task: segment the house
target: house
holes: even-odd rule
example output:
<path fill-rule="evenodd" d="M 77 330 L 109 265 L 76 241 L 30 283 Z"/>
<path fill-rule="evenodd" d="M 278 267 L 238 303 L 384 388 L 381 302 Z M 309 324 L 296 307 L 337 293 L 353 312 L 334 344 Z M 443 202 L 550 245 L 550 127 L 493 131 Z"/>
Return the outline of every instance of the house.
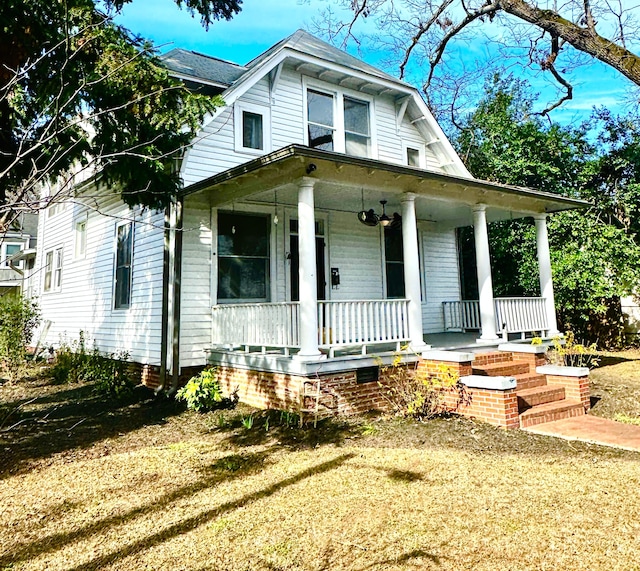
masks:
<path fill-rule="evenodd" d="M 470 175 L 415 88 L 299 30 L 244 66 L 176 48 L 161 58 L 174 75 L 196 90 L 223 96 L 226 105 L 208 117 L 180 165 L 184 191 L 166 212 L 129 209 L 109 190 L 94 190 L 91 200 L 57 204 L 41 218 L 38 255 L 42 315 L 51 322 L 48 343 L 83 330 L 105 352 L 127 349 L 132 360 L 143 365 L 145 383 L 161 388 L 175 387 L 179 378 L 209 363 L 219 366 L 220 376 L 229 388 L 240 387 L 241 398 L 251 404 L 284 408 L 303 402 L 308 389 L 317 396 L 327 393 L 341 411 L 361 410 L 379 404 L 377 362 L 389 362 L 402 347 L 404 361 L 457 363 L 459 370 L 471 372 L 469 346 L 495 346 L 512 336 L 557 334 L 546 224 L 546 214 L 585 205 L 579 201 L 543 192 L 476 180 Z M 486 223 L 518 217 L 535 217 L 542 296 L 535 298 L 493 299 Z M 456 228 L 474 225 L 480 299 L 461 300 Z"/>
<path fill-rule="evenodd" d="M 29 213 L 20 213 L 4 228 L 0 227 L 0 296 L 21 292 L 27 296 L 32 296 L 35 279 L 33 275 L 33 269 L 35 261 L 36 247 L 37 215 Z"/>

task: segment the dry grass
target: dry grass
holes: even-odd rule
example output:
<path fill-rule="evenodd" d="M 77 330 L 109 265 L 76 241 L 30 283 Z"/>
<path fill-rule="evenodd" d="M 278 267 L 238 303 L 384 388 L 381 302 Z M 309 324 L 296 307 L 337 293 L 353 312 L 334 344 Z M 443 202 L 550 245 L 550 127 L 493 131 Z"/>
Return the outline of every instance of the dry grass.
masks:
<path fill-rule="evenodd" d="M 259 414 L 251 431 L 243 428 L 240 421 L 250 410 L 226 411 L 221 416 L 186 414 L 169 403 L 134 402 L 114 405 L 91 400 L 90 386 L 54 387 L 42 381 L 26 381 L 19 386 L 0 388 L 2 401 L 14 407 L 39 393 L 42 397 L 16 413 L 24 422 L 9 432 L 0 433 L 4 464 L 0 466 L 0 569 L 25 570 L 148 569 L 181 570 L 339 570 L 444 569 L 450 570 L 639 569 L 640 499 L 635 491 L 640 484 L 640 454 L 512 431 L 508 432 L 460 419 L 439 419 L 423 424 L 377 419 L 339 424 L 325 423 L 316 431 L 277 426 L 273 416 L 268 433 Z M 610 393 L 604 393 L 595 410 L 606 404 Z M 595 385 L 605 387 L 604 368 Z M 606 382 L 632 382 L 614 375 Z"/>
<path fill-rule="evenodd" d="M 601 366 L 591 372 L 591 386 L 592 398 L 595 402 L 593 414 L 609 418 L 618 419 L 625 417 L 632 419 L 640 419 L 640 348 L 621 352 L 611 353 L 602 353 Z"/>

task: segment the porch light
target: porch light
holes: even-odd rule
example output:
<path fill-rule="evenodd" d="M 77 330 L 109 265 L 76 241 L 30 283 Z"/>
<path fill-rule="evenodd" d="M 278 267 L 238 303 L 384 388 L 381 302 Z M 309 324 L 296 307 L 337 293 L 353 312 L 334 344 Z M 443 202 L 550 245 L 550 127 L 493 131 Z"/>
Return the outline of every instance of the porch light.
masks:
<path fill-rule="evenodd" d="M 396 227 L 400 225 L 401 221 L 401 217 L 398 213 L 394 213 L 392 217 L 387 216 L 385 208 L 388 200 L 381 200 L 380 203 L 382 206 L 382 215 L 377 215 L 373 209 L 358 211 L 357 217 L 359 221 L 365 225 L 373 227 L 379 224 L 385 227 L 391 226 Z"/>

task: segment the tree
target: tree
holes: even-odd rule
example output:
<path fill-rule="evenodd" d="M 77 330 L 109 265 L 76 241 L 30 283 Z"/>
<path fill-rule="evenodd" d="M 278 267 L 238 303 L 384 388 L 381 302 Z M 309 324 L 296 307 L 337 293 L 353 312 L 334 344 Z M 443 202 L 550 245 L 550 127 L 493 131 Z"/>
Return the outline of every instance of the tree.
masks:
<path fill-rule="evenodd" d="M 503 66 L 505 57 L 518 57 L 523 65 L 550 73 L 561 90 L 560 98 L 542 111 L 544 115 L 573 96 L 573 87 L 567 76 L 584 55 L 597 59 L 612 67 L 636 85 L 640 85 L 640 58 L 632 50 L 638 46 L 638 17 L 640 9 L 636 3 L 628 3 L 623 0 L 567 0 L 560 4 L 555 0 L 343 0 L 341 4 L 352 16 L 342 21 L 329 11 L 319 26 L 329 33 L 331 39 L 345 43 L 354 39 L 359 45 L 364 39 L 363 28 L 358 26 L 359 20 L 374 20 L 377 31 L 371 37 L 377 47 L 383 46 L 393 54 L 401 79 L 405 76 L 412 60 L 421 69 L 426 68 L 423 89 L 432 107 L 437 111 L 450 106 L 473 70 L 451 47 L 455 44 L 468 41 L 473 36 L 494 45 L 490 53 L 491 62 L 483 61 L 478 72 L 486 73 L 488 65 Z M 499 31 L 492 23 L 504 24 Z"/>
<path fill-rule="evenodd" d="M 4 0 L 0 5 L 1 36 L 0 41 L 0 228 L 7 225 L 19 211 L 38 209 L 43 204 L 38 194 L 45 183 L 55 184 L 58 191 L 50 200 L 68 199 L 78 181 L 91 177 L 96 184 L 118 189 L 126 203 L 161 208 L 180 187 L 175 162 L 192 139 L 205 114 L 214 110 L 221 100 L 188 91 L 182 84 L 172 79 L 160 64 L 153 46 L 113 22 L 111 16 L 130 0 L 116 0 L 107 4 L 107 13 L 99 11 L 97 0 Z M 175 0 L 176 4 L 201 17 L 202 24 L 207 26 L 216 19 L 230 18 L 240 10 L 241 0 Z"/>
<path fill-rule="evenodd" d="M 593 120 L 600 134 L 593 143 L 586 127 L 572 128 L 550 125 L 532 112 L 534 102 L 524 82 L 493 77 L 486 87 L 486 94 L 475 111 L 461 122 L 462 130 L 456 140 L 457 147 L 471 172 L 476 176 L 509 184 L 530 186 L 592 200 L 595 206 L 584 211 L 570 211 L 553 215 L 548 223 L 556 302 L 562 327 L 571 329 L 582 338 L 605 345 L 616 345 L 622 342 L 623 328 L 619 297 L 633 292 L 640 280 L 640 240 L 636 230 L 640 222 L 637 196 L 640 143 L 635 122 L 627 118 L 616 118 L 601 110 Z M 489 228 L 495 296 L 539 295 L 539 290 L 534 227 L 530 219 L 493 223 Z M 468 276 L 475 274 L 473 257 L 467 257 L 463 272 Z M 460 233 L 463 243 L 471 244 L 473 233 L 467 230 Z"/>

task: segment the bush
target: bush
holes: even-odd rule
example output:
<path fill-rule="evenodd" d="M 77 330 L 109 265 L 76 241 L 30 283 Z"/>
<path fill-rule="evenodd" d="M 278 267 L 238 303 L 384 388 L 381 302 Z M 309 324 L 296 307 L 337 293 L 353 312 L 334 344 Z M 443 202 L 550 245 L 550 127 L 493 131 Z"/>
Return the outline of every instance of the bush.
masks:
<path fill-rule="evenodd" d="M 390 405 L 395 414 L 420 420 L 430 419 L 444 412 L 443 404 L 445 392 L 452 391 L 456 392 L 458 403 L 463 403 L 466 399 L 465 387 L 461 384 L 458 373 L 450 367 L 443 365 L 439 367 L 436 375 L 430 376 L 420 372 L 414 366 L 401 363 L 401 356 L 397 356 L 392 365 L 380 367 L 381 376 L 385 378 L 385 382 L 379 382 L 383 396 Z"/>
<path fill-rule="evenodd" d="M 198 412 L 203 412 L 219 408 L 228 408 L 236 404 L 238 400 L 237 393 L 233 393 L 228 399 L 224 397 L 218 381 L 216 369 L 209 368 L 204 370 L 199 374 L 191 378 L 184 387 L 177 391 L 175 398 L 180 401 L 186 401 L 188 409 Z"/>
<path fill-rule="evenodd" d="M 550 363 L 554 365 L 577 367 L 583 367 L 594 368 L 598 366 L 600 359 L 597 352 L 596 344 L 586 345 L 576 341 L 575 336 L 572 331 L 567 331 L 563 337 L 559 336 L 552 338 L 553 347 L 548 350 L 547 354 L 547 358 Z"/>
<path fill-rule="evenodd" d="M 12 381 L 18 378 L 24 368 L 26 357 L 26 349 L 32 340 L 33 334 L 40 321 L 40 313 L 36 302 L 21 296 L 5 295 L 0 298 L 0 365 L 2 369 Z"/>
<path fill-rule="evenodd" d="M 65 340 L 61 340 L 59 347 L 55 352 L 55 358 L 50 374 L 57 383 L 70 382 L 76 382 L 84 380 L 85 368 L 86 363 L 89 356 L 86 349 L 86 341 L 84 331 L 80 331 L 79 340 L 69 343 Z"/>

